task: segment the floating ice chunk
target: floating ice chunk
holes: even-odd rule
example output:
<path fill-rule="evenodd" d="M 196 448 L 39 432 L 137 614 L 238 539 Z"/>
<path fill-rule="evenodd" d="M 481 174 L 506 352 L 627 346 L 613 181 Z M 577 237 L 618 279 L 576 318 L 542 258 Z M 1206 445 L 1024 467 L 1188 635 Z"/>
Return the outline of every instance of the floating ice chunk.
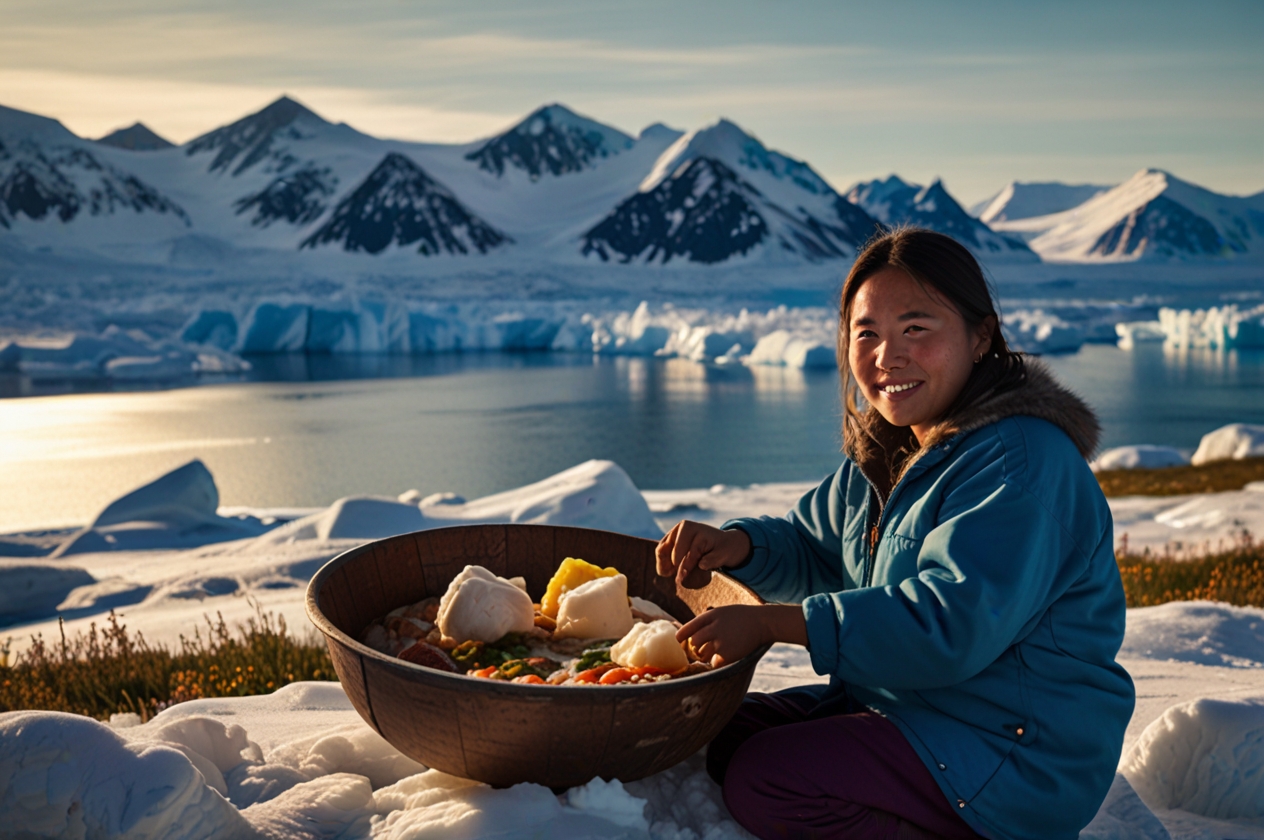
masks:
<path fill-rule="evenodd" d="M 1198 465 L 1218 460 L 1233 459 L 1237 460 L 1253 457 L 1264 456 L 1264 426 L 1237 423 L 1224 426 L 1202 437 L 1198 447 L 1191 459 L 1191 464 Z"/>
<path fill-rule="evenodd" d="M 1185 465 L 1191 460 L 1181 451 L 1171 447 L 1150 445 L 1131 445 L 1109 449 L 1100 454 L 1090 465 L 1093 471 L 1128 469 L 1149 469 Z"/>
<path fill-rule="evenodd" d="M 1068 323 L 1060 317 L 1040 309 L 1032 310 L 1017 310 L 1006 314 L 1003 324 L 1003 330 L 1010 345 L 1017 350 L 1033 353 L 1064 353 L 1077 351 L 1087 338 L 1085 325 Z"/>
<path fill-rule="evenodd" d="M 1159 322 L 1169 345 L 1179 348 L 1203 347 L 1225 349 L 1264 348 L 1264 305 L 1240 312 L 1235 304 L 1223 307 L 1212 307 L 1208 309 L 1182 310 L 1163 308 L 1159 310 Z"/>
<path fill-rule="evenodd" d="M 786 330 L 774 330 L 761 338 L 744 361 L 749 365 L 783 365 L 789 367 L 803 369 L 831 369 L 836 367 L 836 349 L 828 340 L 815 335 L 796 335 Z"/>
<path fill-rule="evenodd" d="M 1145 321 L 1143 322 L 1123 322 L 1115 324 L 1115 332 L 1118 337 L 1117 345 L 1122 349 L 1132 349 L 1139 343 L 1164 341 L 1167 336 L 1162 323 L 1157 321 Z"/>

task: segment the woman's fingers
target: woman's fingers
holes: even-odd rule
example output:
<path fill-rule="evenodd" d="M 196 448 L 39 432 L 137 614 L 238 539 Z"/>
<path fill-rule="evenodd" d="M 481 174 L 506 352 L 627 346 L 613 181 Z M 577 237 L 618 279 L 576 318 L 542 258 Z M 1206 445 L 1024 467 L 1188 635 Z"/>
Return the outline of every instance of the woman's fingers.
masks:
<path fill-rule="evenodd" d="M 662 537 L 656 547 L 656 565 L 658 575 L 664 577 L 673 576 L 675 569 L 672 559 L 672 552 L 681 527 L 685 524 L 682 520 Z"/>

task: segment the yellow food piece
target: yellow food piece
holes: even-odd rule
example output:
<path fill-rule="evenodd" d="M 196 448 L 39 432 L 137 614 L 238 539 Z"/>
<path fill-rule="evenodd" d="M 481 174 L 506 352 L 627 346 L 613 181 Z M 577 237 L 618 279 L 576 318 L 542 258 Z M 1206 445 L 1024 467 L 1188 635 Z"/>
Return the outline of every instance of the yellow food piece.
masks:
<path fill-rule="evenodd" d="M 549 583 L 540 603 L 540 614 L 556 620 L 562 593 L 576 588 L 590 581 L 619 574 L 618 570 L 612 567 L 602 568 L 581 559 L 568 557 L 564 559 Z"/>

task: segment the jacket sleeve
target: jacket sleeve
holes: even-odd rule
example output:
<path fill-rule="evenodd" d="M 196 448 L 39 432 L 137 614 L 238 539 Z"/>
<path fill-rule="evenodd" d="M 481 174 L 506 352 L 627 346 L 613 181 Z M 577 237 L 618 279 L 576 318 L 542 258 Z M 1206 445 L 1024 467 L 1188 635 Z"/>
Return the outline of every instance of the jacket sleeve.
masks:
<path fill-rule="evenodd" d="M 1032 492 L 1013 482 L 989 486 L 985 476 L 975 476 L 944 497 L 939 522 L 923 539 L 917 555 L 917 575 L 892 585 L 816 594 L 803 601 L 813 669 L 855 684 L 892 689 L 929 689 L 957 684 L 981 672 L 1014 643 L 1031 620 L 1039 615 L 1086 567 L 1096 546 L 1082 547 Z"/>
<path fill-rule="evenodd" d="M 730 575 L 748 586 L 768 602 L 799 603 L 814 593 L 842 590 L 846 585 L 842 572 L 840 533 L 844 530 L 846 509 L 843 496 L 851 467 L 850 462 L 845 462 L 838 472 L 827 478 L 815 489 L 806 494 L 784 518 L 764 517 L 735 519 L 722 524 L 723 529 L 739 528 L 749 536 L 752 546 L 751 558 L 742 566 L 729 571 Z"/>

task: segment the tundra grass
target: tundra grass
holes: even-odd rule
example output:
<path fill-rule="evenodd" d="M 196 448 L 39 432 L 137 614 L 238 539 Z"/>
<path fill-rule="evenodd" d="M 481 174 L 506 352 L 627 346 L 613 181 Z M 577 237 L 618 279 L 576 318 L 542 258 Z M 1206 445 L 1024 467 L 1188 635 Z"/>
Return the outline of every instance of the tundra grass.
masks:
<path fill-rule="evenodd" d="M 1136 495 L 1165 496 L 1238 490 L 1251 482 L 1264 480 L 1264 458 L 1251 458 L 1240 460 L 1221 460 L 1197 466 L 1183 466 L 1149 469 L 1112 470 L 1097 473 L 1097 478 L 1107 498 Z"/>
<path fill-rule="evenodd" d="M 30 649 L 10 659 L 8 644 L 0 649 L 0 712 L 28 709 L 70 712 L 105 720 L 115 713 L 136 713 L 143 721 L 174 703 L 201 698 L 267 694 L 293 681 L 336 679 L 326 647 L 316 639 L 297 639 L 289 634 L 283 617 L 260 612 L 233 632 L 220 615 L 197 630 L 192 639 L 182 636 L 176 649 L 147 642 L 140 633 L 129 631 L 111 611 L 103 630 L 92 624 L 90 631 L 50 643 L 36 636 Z"/>

